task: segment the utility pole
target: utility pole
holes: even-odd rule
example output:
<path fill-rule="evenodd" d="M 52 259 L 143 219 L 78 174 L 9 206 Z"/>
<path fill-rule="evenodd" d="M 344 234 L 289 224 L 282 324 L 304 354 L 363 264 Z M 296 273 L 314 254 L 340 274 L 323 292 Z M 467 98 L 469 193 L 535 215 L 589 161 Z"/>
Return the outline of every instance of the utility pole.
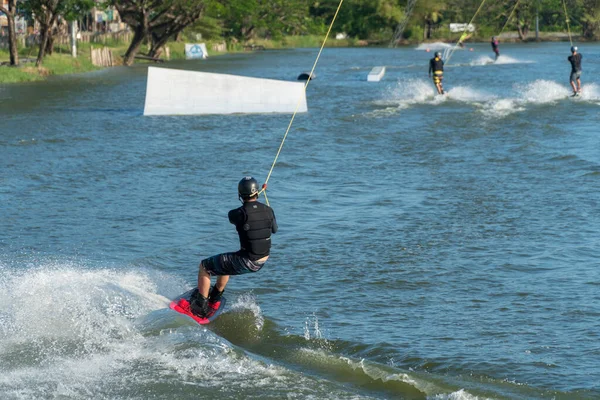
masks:
<path fill-rule="evenodd" d="M 535 41 L 538 42 L 540 41 L 540 13 L 537 9 L 535 12 Z"/>
<path fill-rule="evenodd" d="M 71 47 L 72 57 L 76 58 L 77 56 L 77 28 L 78 26 L 77 21 L 71 21 L 71 41 Z"/>
<path fill-rule="evenodd" d="M 539 2 L 536 2 L 536 20 L 535 24 L 536 34 L 536 41 L 539 41 Z"/>

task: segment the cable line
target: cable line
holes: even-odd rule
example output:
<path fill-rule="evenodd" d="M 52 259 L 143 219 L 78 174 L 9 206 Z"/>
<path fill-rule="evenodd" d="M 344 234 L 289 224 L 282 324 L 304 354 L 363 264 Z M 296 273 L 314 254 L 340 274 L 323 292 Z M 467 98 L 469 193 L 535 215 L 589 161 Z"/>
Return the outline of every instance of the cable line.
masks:
<path fill-rule="evenodd" d="M 472 23 L 482 8 L 486 0 L 482 0 L 482 1 L 479 7 L 473 16 L 471 20 L 465 27 L 458 41 L 454 47 L 452 49 L 449 54 L 447 59 L 443 62 L 448 63 L 453 54 L 457 48 L 464 38 L 466 38 L 467 34 L 466 32 L 468 28 Z"/>
<path fill-rule="evenodd" d="M 269 203 L 266 193 L 267 185 L 282 149 L 285 141 L 290 130 L 292 125 L 301 103 L 302 98 L 299 98 L 294 112 L 289 123 L 282 140 L 275 157 L 266 179 L 259 194 L 264 193 L 267 206 Z M 332 29 L 334 23 L 338 15 L 344 0 L 340 0 L 337 8 L 319 51 L 316 58 L 308 78 L 304 87 L 305 92 L 309 83 L 312 79 L 314 71 L 318 62 L 324 47 Z"/>
<path fill-rule="evenodd" d="M 394 33 L 394 35 L 390 43 L 390 47 L 397 47 L 397 45 L 402 36 L 403 33 L 410 19 L 413 10 L 417 0 L 408 0 L 407 4 L 405 8 L 403 18 L 398 24 Z"/>
<path fill-rule="evenodd" d="M 512 10 L 507 19 L 499 34 L 498 33 L 498 37 L 501 35 L 506 27 L 518 5 L 520 0 L 517 0 L 515 5 Z"/>
<path fill-rule="evenodd" d="M 563 0 L 563 5 L 566 21 L 567 26 L 568 30 L 568 34 L 571 46 L 573 46 L 573 43 L 571 35 L 570 27 L 569 23 L 569 19 L 566 6 L 566 2 L 567 1 Z"/>

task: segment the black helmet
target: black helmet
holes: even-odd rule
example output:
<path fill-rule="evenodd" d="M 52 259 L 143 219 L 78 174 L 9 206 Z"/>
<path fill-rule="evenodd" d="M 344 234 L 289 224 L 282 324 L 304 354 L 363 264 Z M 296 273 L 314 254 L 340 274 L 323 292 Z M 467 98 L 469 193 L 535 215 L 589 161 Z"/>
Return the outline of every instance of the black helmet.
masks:
<path fill-rule="evenodd" d="M 439 51 L 435 53 L 436 58 L 437 57 L 440 57 L 441 59 L 441 54 Z"/>
<path fill-rule="evenodd" d="M 579 49 L 575 46 L 572 46 L 571 48 L 571 52 L 573 53 L 577 51 Z"/>
<path fill-rule="evenodd" d="M 257 180 L 250 176 L 246 176 L 239 182 L 238 187 L 238 193 L 240 198 L 244 199 L 248 199 L 258 195 L 259 193 L 259 185 Z"/>

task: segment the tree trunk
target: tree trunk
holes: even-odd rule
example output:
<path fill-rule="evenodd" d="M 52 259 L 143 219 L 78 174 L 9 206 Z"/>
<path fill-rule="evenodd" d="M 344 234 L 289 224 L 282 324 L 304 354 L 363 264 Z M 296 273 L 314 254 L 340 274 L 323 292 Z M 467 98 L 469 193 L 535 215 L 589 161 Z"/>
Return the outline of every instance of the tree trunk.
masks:
<path fill-rule="evenodd" d="M 54 34 L 52 34 L 49 30 L 48 34 L 46 48 L 46 54 L 48 55 L 53 55 L 55 37 Z"/>
<path fill-rule="evenodd" d="M 526 40 L 527 36 L 529 32 L 529 28 L 528 25 L 525 24 L 525 25 L 518 24 L 517 26 L 519 38 L 523 41 Z"/>
<path fill-rule="evenodd" d="M 36 62 L 36 67 L 39 67 L 42 63 L 43 57 L 44 59 L 47 44 L 48 40 L 48 29 L 42 26 L 41 29 L 41 36 L 38 55 Z"/>
<path fill-rule="evenodd" d="M 9 13 L 6 13 L 8 25 L 9 53 L 10 51 L 10 65 L 15 66 L 19 63 L 18 57 L 18 53 L 16 37 L 15 21 L 14 16 Z"/>
<path fill-rule="evenodd" d="M 529 30 L 529 24 L 523 19 L 521 19 L 521 14 L 520 10 L 516 10 L 516 25 L 518 32 L 519 37 L 521 41 L 525 40 L 528 34 Z"/>
<path fill-rule="evenodd" d="M 156 36 L 158 35 L 153 36 L 152 44 L 148 54 L 149 57 L 158 58 L 161 52 L 161 48 L 166 45 L 170 38 L 174 36 L 178 36 L 183 30 L 186 26 L 182 26 L 171 31 L 171 33 L 166 33 L 161 36 Z"/>
<path fill-rule="evenodd" d="M 135 56 L 136 56 L 141 46 L 146 38 L 147 34 L 143 27 L 139 27 L 135 29 L 133 38 L 131 43 L 124 57 L 123 64 L 126 66 L 130 66 L 133 64 Z"/>
<path fill-rule="evenodd" d="M 6 15 L 8 26 L 9 54 L 10 52 L 10 65 L 15 66 L 19 64 L 18 55 L 18 51 L 16 37 L 15 17 L 16 13 L 16 0 L 9 0 L 8 5 L 8 10 L 0 5 L 0 11 Z"/>
<path fill-rule="evenodd" d="M 586 39 L 590 39 L 592 40 L 597 39 L 600 33 L 600 0 L 585 0 L 583 4 L 584 14 L 582 20 L 582 27 L 583 35 Z"/>
<path fill-rule="evenodd" d="M 161 38 L 153 42 L 148 54 L 149 57 L 156 58 L 160 57 L 161 49 L 168 41 L 168 38 Z"/>

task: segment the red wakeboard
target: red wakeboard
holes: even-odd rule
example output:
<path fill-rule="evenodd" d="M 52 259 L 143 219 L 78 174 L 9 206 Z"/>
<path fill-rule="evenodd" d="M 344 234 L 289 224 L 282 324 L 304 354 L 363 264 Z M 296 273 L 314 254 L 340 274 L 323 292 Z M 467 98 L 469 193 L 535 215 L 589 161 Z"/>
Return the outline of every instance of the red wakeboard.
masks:
<path fill-rule="evenodd" d="M 223 296 L 220 301 L 216 303 L 209 303 L 209 313 L 206 318 L 201 318 L 193 314 L 190 309 L 190 297 L 194 290 L 191 290 L 179 296 L 170 303 L 169 307 L 173 310 L 179 313 L 187 316 L 191 318 L 199 324 L 204 325 L 208 324 L 214 320 L 222 311 L 226 303 L 226 299 Z"/>

